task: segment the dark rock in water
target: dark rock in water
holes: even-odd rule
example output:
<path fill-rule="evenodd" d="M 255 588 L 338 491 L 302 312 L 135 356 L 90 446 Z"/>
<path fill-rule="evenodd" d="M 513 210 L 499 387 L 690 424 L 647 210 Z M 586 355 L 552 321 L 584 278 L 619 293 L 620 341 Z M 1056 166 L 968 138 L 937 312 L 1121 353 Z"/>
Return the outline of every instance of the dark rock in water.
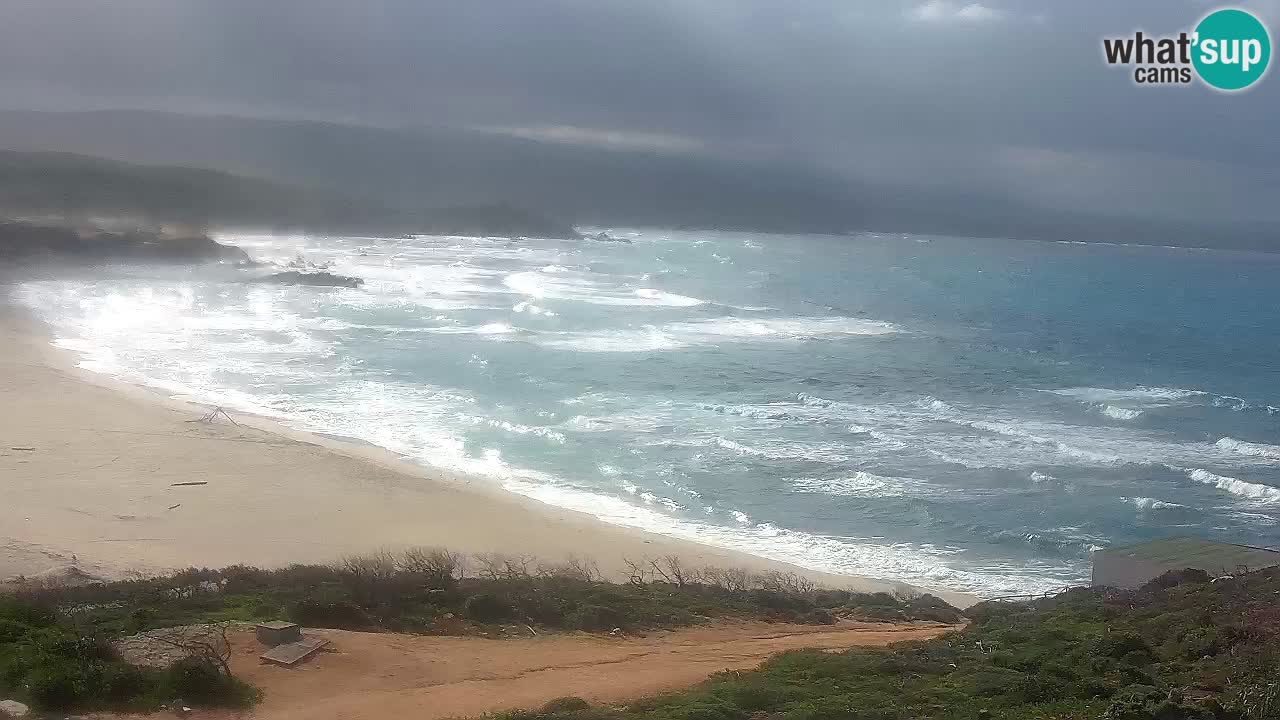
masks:
<path fill-rule="evenodd" d="M 326 272 L 308 272 L 286 271 L 251 280 L 248 282 L 286 284 L 287 285 L 303 285 L 321 287 L 336 287 L 359 288 L 363 283 L 363 279 Z"/>
<path fill-rule="evenodd" d="M 109 262 L 149 262 L 182 263 L 210 262 L 249 263 L 251 259 L 242 249 L 221 244 L 205 235 L 183 235 L 173 236 L 147 231 L 108 232 L 96 229 L 85 231 L 67 227 L 8 221 L 0 221 L 0 258 L 17 262 L 56 262 L 82 264 Z"/>
<path fill-rule="evenodd" d="M 602 231 L 593 236 L 588 236 L 590 239 L 601 242 L 610 242 L 630 244 L 633 242 L 627 238 L 620 238 L 609 235 L 606 231 Z"/>

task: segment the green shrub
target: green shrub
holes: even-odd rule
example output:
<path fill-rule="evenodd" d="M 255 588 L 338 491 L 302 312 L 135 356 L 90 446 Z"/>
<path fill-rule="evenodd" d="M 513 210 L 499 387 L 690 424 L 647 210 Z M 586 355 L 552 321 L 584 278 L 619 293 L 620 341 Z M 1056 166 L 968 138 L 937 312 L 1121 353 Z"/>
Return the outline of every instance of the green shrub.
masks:
<path fill-rule="evenodd" d="M 589 604 L 583 606 L 567 617 L 565 622 L 571 627 L 592 632 L 609 631 L 626 625 L 623 612 L 616 608 L 610 606 Z"/>
<path fill-rule="evenodd" d="M 499 622 L 515 618 L 515 610 L 507 600 L 492 593 L 478 593 L 467 598 L 463 606 L 464 615 L 470 620 L 483 623 Z"/>
<path fill-rule="evenodd" d="M 590 709 L 590 704 L 582 698 L 571 696 L 552 699 L 543 705 L 540 712 L 552 714 L 576 712 Z"/>
<path fill-rule="evenodd" d="M 36 627 L 16 620 L 0 617 L 0 644 L 11 643 L 16 641 L 28 635 Z"/>
<path fill-rule="evenodd" d="M 288 611 L 288 617 L 294 622 L 307 626 L 357 630 L 371 627 L 373 623 L 366 610 L 356 603 L 346 600 L 307 600 L 303 599 L 293 604 Z"/>
<path fill-rule="evenodd" d="M 188 657 L 174 663 L 165 671 L 160 681 L 160 694 L 171 699 L 180 699 L 191 704 L 208 706 L 235 707 L 248 705 L 256 698 L 256 692 L 243 682 L 222 672 L 216 664 L 206 658 Z"/>
<path fill-rule="evenodd" d="M 34 627 L 51 627 L 57 625 L 57 617 L 51 605 L 32 602 L 0 595 L 0 620 L 20 623 Z"/>

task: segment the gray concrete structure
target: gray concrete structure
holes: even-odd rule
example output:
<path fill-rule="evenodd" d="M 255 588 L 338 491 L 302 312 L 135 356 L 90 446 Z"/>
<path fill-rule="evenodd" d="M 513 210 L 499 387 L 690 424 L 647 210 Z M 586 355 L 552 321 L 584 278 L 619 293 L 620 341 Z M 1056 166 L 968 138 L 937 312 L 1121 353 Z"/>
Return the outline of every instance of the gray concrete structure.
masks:
<path fill-rule="evenodd" d="M 301 628 L 296 624 L 283 621 L 271 621 L 258 624 L 255 629 L 255 634 L 258 641 L 266 646 L 273 647 L 284 644 L 297 642 L 302 640 Z"/>

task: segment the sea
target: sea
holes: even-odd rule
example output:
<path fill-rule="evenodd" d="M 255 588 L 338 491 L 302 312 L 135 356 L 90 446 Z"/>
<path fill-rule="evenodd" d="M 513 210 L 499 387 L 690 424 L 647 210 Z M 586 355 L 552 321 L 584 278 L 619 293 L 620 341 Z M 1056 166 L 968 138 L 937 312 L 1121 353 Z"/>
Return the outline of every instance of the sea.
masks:
<path fill-rule="evenodd" d="M 121 267 L 21 284 L 16 297 L 52 326 L 57 346 L 79 353 L 83 367 L 235 411 L 265 414 L 297 428 L 357 439 L 541 502 L 591 514 L 604 521 L 832 572 L 887 578 L 990 597 L 1040 593 L 1089 581 L 1091 550 L 1181 534 L 1260 546 L 1280 546 L 1280 255 L 1193 249 L 866 233 L 832 236 L 609 229 L 619 241 L 424 236 L 389 238 L 224 234 L 217 239 L 244 248 L 262 267 Z M 288 267 L 319 268 L 365 280 L 359 289 L 288 286 L 248 281 Z"/>

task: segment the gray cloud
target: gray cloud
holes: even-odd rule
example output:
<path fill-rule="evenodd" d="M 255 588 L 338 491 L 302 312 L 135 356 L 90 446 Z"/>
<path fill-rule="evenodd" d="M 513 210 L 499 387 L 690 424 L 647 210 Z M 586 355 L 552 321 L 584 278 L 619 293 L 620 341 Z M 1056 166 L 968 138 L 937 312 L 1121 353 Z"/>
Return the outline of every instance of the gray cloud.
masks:
<path fill-rule="evenodd" d="M 1122 69 L 1105 67 L 1099 46 L 1102 36 L 1187 29 L 1213 5 L 1191 0 L 1062 3 L 1045 0 L 909 0 L 875 3 L 846 0 L 439 0 L 9 0 L 0 27 L 0 95 L 8 106 L 55 108 L 128 107 L 322 119 L 385 125 L 434 125 L 479 128 L 566 143 L 690 153 L 720 152 L 800 159 L 857 180 L 918 187 L 992 191 L 1030 205 L 1162 218 L 1280 219 L 1273 199 L 1280 190 L 1280 143 L 1271 127 L 1280 115 L 1280 81 L 1271 76 L 1252 92 L 1227 96 L 1202 87 L 1139 88 Z M 1267 0 L 1252 7 L 1280 27 L 1280 2 Z"/>

